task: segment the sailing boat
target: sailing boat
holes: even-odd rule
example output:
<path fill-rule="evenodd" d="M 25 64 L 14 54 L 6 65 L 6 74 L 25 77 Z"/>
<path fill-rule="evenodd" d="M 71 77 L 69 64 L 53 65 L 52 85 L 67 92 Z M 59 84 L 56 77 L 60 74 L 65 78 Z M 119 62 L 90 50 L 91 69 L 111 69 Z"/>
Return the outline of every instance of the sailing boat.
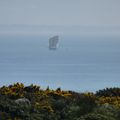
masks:
<path fill-rule="evenodd" d="M 54 36 L 50 38 L 49 41 L 49 50 L 56 50 L 58 46 L 59 38 L 59 36 Z"/>

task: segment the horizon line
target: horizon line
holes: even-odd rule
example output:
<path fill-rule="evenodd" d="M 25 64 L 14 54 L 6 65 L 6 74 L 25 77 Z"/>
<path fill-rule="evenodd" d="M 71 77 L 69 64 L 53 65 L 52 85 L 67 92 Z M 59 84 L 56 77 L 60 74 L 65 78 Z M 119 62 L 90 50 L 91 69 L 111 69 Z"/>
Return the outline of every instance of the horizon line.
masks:
<path fill-rule="evenodd" d="M 0 26 L 7 27 L 11 26 L 16 27 L 79 27 L 83 28 L 81 27 L 88 28 L 92 28 L 90 27 L 95 28 L 120 28 L 120 26 L 112 26 L 114 25 L 109 26 L 101 25 L 103 26 L 99 25 L 98 26 L 94 25 L 75 25 L 77 24 L 71 25 L 51 25 L 47 24 L 49 25 L 42 24 L 44 25 L 40 24 L 0 24 Z"/>

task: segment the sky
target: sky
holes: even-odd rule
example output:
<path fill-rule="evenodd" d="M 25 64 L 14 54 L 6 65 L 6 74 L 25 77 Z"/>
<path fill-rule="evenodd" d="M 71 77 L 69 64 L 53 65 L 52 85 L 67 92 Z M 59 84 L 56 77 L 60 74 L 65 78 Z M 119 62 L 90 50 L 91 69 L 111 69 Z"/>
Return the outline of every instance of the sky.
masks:
<path fill-rule="evenodd" d="M 0 25 L 47 25 L 56 25 L 71 26 L 75 25 L 84 26 L 118 26 L 116 27 L 120 26 L 120 0 L 0 0 Z"/>

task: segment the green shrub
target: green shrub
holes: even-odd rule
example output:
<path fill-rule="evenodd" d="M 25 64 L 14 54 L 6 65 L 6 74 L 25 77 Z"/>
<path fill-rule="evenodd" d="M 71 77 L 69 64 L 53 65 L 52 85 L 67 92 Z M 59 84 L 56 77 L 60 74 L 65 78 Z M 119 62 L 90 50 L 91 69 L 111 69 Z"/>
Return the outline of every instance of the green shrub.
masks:
<path fill-rule="evenodd" d="M 76 120 L 116 120 L 113 118 L 111 118 L 101 114 L 90 113 L 92 114 L 88 114 L 81 117 Z"/>

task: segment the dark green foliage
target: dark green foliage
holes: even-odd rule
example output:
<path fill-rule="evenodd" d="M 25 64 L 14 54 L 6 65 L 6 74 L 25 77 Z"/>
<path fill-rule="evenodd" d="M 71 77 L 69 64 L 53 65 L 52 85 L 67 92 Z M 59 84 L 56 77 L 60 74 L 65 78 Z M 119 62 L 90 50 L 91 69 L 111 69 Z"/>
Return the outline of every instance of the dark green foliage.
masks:
<path fill-rule="evenodd" d="M 120 107 L 108 104 L 107 106 L 100 104 L 99 103 L 99 95 L 100 97 L 111 96 L 119 96 L 119 88 L 112 88 L 99 91 L 95 94 L 91 93 L 79 93 L 71 91 L 63 91 L 59 88 L 55 90 L 50 90 L 49 86 L 46 90 L 41 90 L 39 86 L 31 85 L 26 87 L 22 84 L 16 83 L 16 84 L 5 87 L 5 86 L 0 88 L 0 120 L 119 120 L 120 116 Z M 24 100 L 31 102 L 28 105 Z M 21 103 L 18 103 L 19 100 L 23 100 Z M 115 98 L 118 99 L 117 101 L 119 103 L 119 98 Z"/>
<path fill-rule="evenodd" d="M 116 120 L 113 118 L 108 118 L 107 116 L 100 114 L 90 113 L 92 114 L 88 114 L 81 117 L 76 120 Z"/>
<path fill-rule="evenodd" d="M 25 87 L 24 86 L 24 91 L 31 93 L 34 93 L 40 90 L 40 87 L 32 84 L 32 85 Z"/>
<path fill-rule="evenodd" d="M 107 89 L 100 90 L 96 92 L 96 96 L 101 96 L 110 97 L 114 96 L 112 97 L 119 96 L 120 96 L 120 88 L 105 88 Z"/>

